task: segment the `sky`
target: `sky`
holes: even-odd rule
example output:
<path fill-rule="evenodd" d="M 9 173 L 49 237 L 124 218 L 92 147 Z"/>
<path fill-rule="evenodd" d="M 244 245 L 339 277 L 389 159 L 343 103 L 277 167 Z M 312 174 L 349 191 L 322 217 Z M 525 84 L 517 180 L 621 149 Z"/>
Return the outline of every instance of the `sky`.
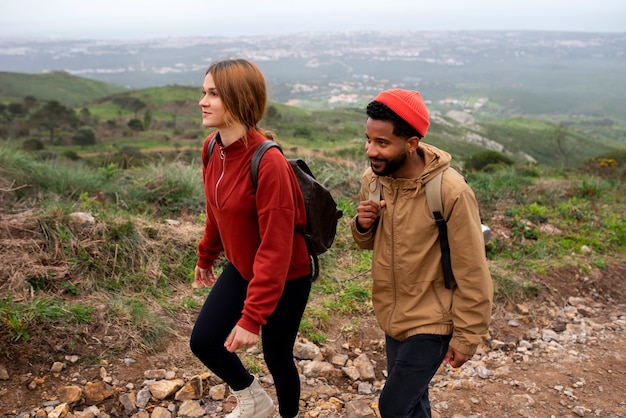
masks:
<path fill-rule="evenodd" d="M 198 36 L 243 36 L 328 31 L 397 30 L 429 31 L 434 30 L 537 30 L 591 32 L 626 32 L 626 0 L 620 0 L 320 0 L 311 1 L 289 0 L 111 0 L 103 1 L 81 0 L 0 0 L 0 37 L 35 37 L 81 39 L 141 39 Z"/>

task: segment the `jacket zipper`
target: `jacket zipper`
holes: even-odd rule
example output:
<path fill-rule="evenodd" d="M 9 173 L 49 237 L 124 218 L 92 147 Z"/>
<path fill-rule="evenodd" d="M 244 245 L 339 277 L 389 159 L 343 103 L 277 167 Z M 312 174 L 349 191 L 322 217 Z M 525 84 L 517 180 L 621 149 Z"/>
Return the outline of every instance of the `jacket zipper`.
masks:
<path fill-rule="evenodd" d="M 225 170 L 225 155 L 224 151 L 223 151 L 220 146 L 220 151 L 219 158 L 221 159 L 222 163 L 222 169 L 219 177 L 215 185 L 214 196 L 215 201 L 215 205 L 217 209 L 220 209 L 218 199 L 218 192 L 219 186 L 224 176 Z"/>
<path fill-rule="evenodd" d="M 395 212 L 397 197 L 398 190 L 396 186 L 396 188 L 392 188 L 393 206 L 393 210 L 391 214 L 391 266 L 392 282 L 393 298 L 394 302 L 393 306 L 393 310 L 395 312 L 398 303 L 397 292 L 396 269 L 395 258 L 395 241 L 394 237 L 395 233 Z M 393 311 L 390 318 L 389 329 L 391 329 L 391 320 L 394 316 Z"/>

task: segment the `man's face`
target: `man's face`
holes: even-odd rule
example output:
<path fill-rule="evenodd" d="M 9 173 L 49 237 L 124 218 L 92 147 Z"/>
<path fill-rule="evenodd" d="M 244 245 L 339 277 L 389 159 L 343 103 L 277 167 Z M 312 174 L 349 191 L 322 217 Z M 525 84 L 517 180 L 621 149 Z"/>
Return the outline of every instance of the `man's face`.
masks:
<path fill-rule="evenodd" d="M 388 121 L 376 120 L 368 117 L 366 124 L 366 129 L 365 134 L 367 139 L 365 146 L 366 153 L 369 159 L 372 170 L 376 175 L 381 176 L 402 177 L 401 173 L 407 159 L 406 140 L 393 134 L 393 124 Z"/>

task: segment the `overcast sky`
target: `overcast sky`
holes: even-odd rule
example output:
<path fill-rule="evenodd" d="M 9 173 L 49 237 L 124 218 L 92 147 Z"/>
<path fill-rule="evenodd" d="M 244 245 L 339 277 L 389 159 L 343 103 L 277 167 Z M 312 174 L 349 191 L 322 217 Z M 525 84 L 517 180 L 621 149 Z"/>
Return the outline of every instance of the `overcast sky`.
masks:
<path fill-rule="evenodd" d="M 392 0 L 318 0 L 310 1 L 288 0 L 110 0 L 102 1 L 80 0 L 0 0 L 0 37 L 26 37 L 124 39 L 193 36 L 230 36 L 289 33 L 307 31 L 370 30 L 543 30 L 597 32 L 626 32 L 626 0 Z"/>

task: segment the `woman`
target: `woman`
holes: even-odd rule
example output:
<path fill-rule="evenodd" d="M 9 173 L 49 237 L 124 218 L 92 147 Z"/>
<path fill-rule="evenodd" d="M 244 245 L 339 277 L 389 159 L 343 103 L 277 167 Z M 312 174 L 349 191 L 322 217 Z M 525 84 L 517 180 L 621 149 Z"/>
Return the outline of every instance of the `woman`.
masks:
<path fill-rule="evenodd" d="M 207 215 L 205 229 L 197 250 L 198 259 L 193 280 L 201 287 L 213 286 L 195 323 L 190 342 L 191 351 L 214 373 L 228 384 L 236 396 L 238 405 L 228 417 L 249 417 L 260 418 L 270 416 L 275 412 L 273 403 L 256 378 L 247 371 L 235 352 L 240 348 L 255 345 L 261 335 L 265 363 L 273 377 L 281 417 L 297 417 L 300 392 L 299 375 L 293 359 L 293 347 L 311 288 L 311 266 L 304 237 L 295 230 L 306 225 L 305 205 L 297 181 L 287 161 L 278 149 L 272 148 L 265 153 L 259 166 L 257 189 L 253 187 L 250 174 L 251 157 L 259 144 L 266 139 L 273 139 L 272 135 L 257 126 L 264 113 L 267 100 L 265 80 L 259 69 L 249 61 L 238 59 L 216 62 L 207 70 L 199 104 L 202 110 L 203 126 L 217 130 L 203 141 L 203 175 Z M 218 279 L 213 270 L 213 264 L 223 250 L 228 262 Z M 213 137 L 218 142 L 209 156 L 207 145 Z"/>

